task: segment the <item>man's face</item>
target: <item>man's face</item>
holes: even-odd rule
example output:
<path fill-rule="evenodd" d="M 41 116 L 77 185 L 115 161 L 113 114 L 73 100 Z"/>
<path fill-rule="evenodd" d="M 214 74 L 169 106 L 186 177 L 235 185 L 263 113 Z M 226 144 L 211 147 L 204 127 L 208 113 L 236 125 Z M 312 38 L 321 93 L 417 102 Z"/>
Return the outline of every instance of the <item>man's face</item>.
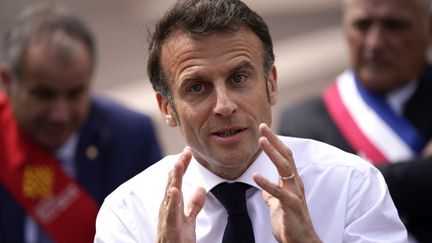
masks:
<path fill-rule="evenodd" d="M 173 32 L 162 47 L 161 63 L 173 95 L 174 107 L 170 106 L 166 98 L 158 94 L 159 106 L 169 125 L 174 126 L 179 125 L 188 145 L 193 148 L 194 155 L 201 164 L 218 175 L 227 178 L 236 178 L 249 166 L 260 152 L 258 142 L 259 134 L 258 125 L 264 122 L 271 125 L 271 107 L 276 101 L 276 72 L 274 67 L 269 75 L 269 79 L 265 81 L 263 66 L 263 48 L 260 40 L 253 32 L 245 27 L 234 33 L 217 33 L 198 40 L 189 37 L 180 31 Z M 267 94 L 266 82 L 268 87 Z"/>
<path fill-rule="evenodd" d="M 24 66 L 23 74 L 18 82 L 13 81 L 9 83 L 7 88 L 15 116 L 22 130 L 35 142 L 48 149 L 56 149 L 69 138 L 71 134 L 77 131 L 85 119 L 89 108 L 89 89 L 92 70 L 92 63 L 88 51 L 81 42 L 69 39 L 64 41 L 65 46 L 59 47 L 55 41 L 45 40 L 31 43 L 23 60 Z"/>
<path fill-rule="evenodd" d="M 426 10 L 422 9 L 416 0 L 351 0 L 345 8 L 344 17 L 344 26 L 349 48 L 351 65 L 362 84 L 371 91 L 384 93 L 401 87 L 411 80 L 417 78 L 424 64 L 428 44 L 429 44 L 431 28 L 429 18 L 426 13 Z"/>

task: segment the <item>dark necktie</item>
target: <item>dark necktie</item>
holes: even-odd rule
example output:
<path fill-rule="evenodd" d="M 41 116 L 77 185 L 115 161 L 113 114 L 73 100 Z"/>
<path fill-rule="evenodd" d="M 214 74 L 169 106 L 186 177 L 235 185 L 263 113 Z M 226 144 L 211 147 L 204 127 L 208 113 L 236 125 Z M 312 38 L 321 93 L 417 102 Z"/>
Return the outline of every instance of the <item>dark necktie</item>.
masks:
<path fill-rule="evenodd" d="M 222 243 L 254 243 L 254 237 L 253 230 L 250 218 L 247 211 L 245 193 L 251 186 L 240 182 L 232 183 L 228 183 L 224 182 L 214 187 L 211 191 L 226 209 L 228 214 L 227 224 L 225 230 L 223 237 Z"/>

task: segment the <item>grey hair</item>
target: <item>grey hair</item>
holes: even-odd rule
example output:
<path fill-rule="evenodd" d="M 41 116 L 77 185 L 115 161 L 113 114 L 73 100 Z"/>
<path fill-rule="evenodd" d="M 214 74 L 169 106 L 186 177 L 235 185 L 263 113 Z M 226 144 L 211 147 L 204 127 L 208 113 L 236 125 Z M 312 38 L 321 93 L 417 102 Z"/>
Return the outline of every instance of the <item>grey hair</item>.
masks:
<path fill-rule="evenodd" d="M 88 26 L 75 14 L 70 10 L 61 6 L 40 4 L 33 5 L 23 10 L 17 17 L 13 25 L 6 32 L 3 37 L 2 54 L 3 64 L 8 71 L 18 80 L 23 75 L 23 59 L 30 42 L 36 38 L 47 37 L 52 37 L 56 32 L 61 32 L 74 39 L 81 41 L 87 47 L 93 63 L 94 63 L 96 54 L 94 40 L 91 32 Z"/>

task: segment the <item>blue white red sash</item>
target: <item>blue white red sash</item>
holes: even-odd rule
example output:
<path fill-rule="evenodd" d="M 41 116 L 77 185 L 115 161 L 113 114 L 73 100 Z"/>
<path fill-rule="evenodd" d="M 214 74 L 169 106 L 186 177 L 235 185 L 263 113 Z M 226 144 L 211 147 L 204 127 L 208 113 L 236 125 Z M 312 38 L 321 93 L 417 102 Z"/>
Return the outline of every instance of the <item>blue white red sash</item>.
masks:
<path fill-rule="evenodd" d="M 394 113 L 386 102 L 384 97 L 375 95 L 368 92 L 358 84 L 352 72 L 348 70 L 341 74 L 337 79 L 329 88 L 324 91 L 323 96 L 324 103 L 331 117 L 345 138 L 357 152 L 361 156 L 376 164 L 400 161 L 412 158 L 420 152 L 426 144 L 426 141 L 406 119 Z"/>

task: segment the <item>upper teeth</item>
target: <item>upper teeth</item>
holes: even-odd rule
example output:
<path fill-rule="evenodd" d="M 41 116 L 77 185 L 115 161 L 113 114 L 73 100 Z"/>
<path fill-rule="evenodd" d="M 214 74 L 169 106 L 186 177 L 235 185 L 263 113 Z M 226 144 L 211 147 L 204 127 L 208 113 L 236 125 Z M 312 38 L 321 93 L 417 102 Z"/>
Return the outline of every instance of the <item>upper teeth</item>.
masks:
<path fill-rule="evenodd" d="M 233 135 L 239 132 L 239 129 L 232 129 L 232 130 L 221 132 L 216 133 L 219 135 L 217 136 L 221 136 L 224 137 Z"/>

